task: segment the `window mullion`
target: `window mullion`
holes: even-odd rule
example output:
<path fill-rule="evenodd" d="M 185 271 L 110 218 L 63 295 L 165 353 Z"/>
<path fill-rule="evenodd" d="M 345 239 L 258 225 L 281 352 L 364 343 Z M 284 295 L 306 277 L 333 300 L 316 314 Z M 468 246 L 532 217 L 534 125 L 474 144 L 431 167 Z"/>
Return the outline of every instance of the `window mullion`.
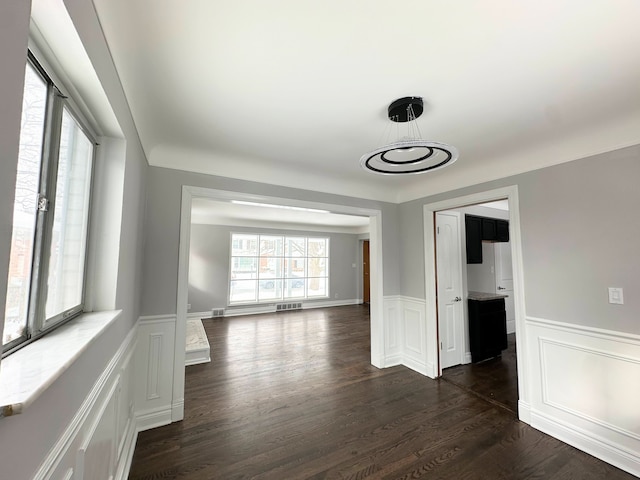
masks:
<path fill-rule="evenodd" d="M 29 308 L 29 323 L 32 336 L 41 333 L 44 328 L 45 318 L 45 309 L 48 287 L 47 283 L 49 263 L 46 247 L 51 244 L 53 221 L 53 214 L 55 203 L 57 168 L 59 153 L 63 105 L 63 97 L 54 86 L 50 85 L 45 127 L 39 198 L 40 198 L 35 241 L 32 284 L 37 287 L 32 289 Z"/>

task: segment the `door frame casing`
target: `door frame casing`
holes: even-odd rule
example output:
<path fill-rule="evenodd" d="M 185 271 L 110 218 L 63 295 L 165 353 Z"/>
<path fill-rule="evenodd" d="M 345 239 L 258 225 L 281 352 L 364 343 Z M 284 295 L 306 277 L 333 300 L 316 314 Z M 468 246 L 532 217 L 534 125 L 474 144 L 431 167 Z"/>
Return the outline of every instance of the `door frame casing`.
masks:
<path fill-rule="evenodd" d="M 515 320 L 516 326 L 516 347 L 518 370 L 518 414 L 520 421 L 530 424 L 530 391 L 529 387 L 530 369 L 528 363 L 525 321 L 524 283 L 522 250 L 520 224 L 518 189 L 517 185 L 510 186 L 449 199 L 423 205 L 425 276 L 425 316 L 427 335 L 427 361 L 439 366 L 437 297 L 436 284 L 436 245 L 434 233 L 435 222 L 434 217 L 435 212 L 503 199 L 507 199 L 509 203 L 509 224 L 514 282 Z M 441 376 L 441 370 L 438 366 L 437 376 Z"/>

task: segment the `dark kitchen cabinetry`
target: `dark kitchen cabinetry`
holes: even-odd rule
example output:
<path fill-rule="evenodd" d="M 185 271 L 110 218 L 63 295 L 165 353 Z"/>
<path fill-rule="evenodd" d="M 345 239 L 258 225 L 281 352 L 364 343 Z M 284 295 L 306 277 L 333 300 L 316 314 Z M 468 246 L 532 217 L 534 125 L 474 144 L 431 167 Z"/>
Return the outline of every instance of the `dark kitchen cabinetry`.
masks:
<path fill-rule="evenodd" d="M 497 231 L 496 226 L 496 219 L 490 218 L 481 218 L 482 222 L 482 240 L 486 240 L 488 241 L 495 240 L 497 235 L 496 232 Z"/>
<path fill-rule="evenodd" d="M 509 234 L 509 222 L 506 220 L 496 220 L 496 242 L 509 242 L 510 239 Z"/>
<path fill-rule="evenodd" d="M 467 264 L 480 264 L 483 262 L 482 253 L 482 241 L 497 242 L 509 242 L 509 221 L 472 215 L 465 215 Z"/>
<path fill-rule="evenodd" d="M 470 347 L 472 362 L 477 362 L 491 358 L 500 355 L 502 351 L 507 348 L 506 318 L 504 298 L 489 300 L 478 300 L 468 299 Z"/>
<path fill-rule="evenodd" d="M 482 218 L 482 241 L 505 242 L 509 242 L 509 221 L 497 219 L 480 217 Z"/>
<path fill-rule="evenodd" d="M 465 215 L 466 239 L 466 245 L 467 263 L 476 264 L 482 264 L 482 218 L 480 217 L 469 215 Z"/>

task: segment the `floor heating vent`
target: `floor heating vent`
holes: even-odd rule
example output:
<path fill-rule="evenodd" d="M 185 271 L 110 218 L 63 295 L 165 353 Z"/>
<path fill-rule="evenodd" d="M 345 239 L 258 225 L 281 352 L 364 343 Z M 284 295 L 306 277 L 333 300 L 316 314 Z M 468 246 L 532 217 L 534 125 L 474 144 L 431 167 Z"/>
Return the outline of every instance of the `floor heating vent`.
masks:
<path fill-rule="evenodd" d="M 302 309 L 302 303 L 282 303 L 276 305 L 276 311 L 294 310 L 298 309 Z"/>
<path fill-rule="evenodd" d="M 213 309 L 212 312 L 212 318 L 223 317 L 224 317 L 224 309 L 222 308 L 218 309 Z"/>

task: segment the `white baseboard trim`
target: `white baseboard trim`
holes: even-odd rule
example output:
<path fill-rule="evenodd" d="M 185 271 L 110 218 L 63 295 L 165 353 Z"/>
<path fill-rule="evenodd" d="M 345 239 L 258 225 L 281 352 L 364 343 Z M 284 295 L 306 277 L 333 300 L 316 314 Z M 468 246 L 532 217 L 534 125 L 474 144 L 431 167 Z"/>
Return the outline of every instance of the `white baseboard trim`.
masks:
<path fill-rule="evenodd" d="M 210 311 L 200 312 L 191 312 L 187 313 L 187 319 L 198 319 L 211 318 L 212 314 L 212 310 L 208 310 Z"/>
<path fill-rule="evenodd" d="M 511 334 L 516 332 L 516 324 L 515 320 L 510 320 L 506 322 L 506 328 L 507 334 Z"/>
<path fill-rule="evenodd" d="M 224 309 L 224 317 L 256 314 L 271 313 L 276 313 L 276 308 L 275 304 L 267 304 L 265 305 L 257 305 L 241 307 L 228 307 Z"/>
<path fill-rule="evenodd" d="M 585 432 L 571 425 L 561 422 L 556 419 L 551 418 L 540 412 L 531 411 L 531 426 L 583 451 L 592 455 L 636 476 L 640 477 L 640 455 L 636 452 L 627 451 L 602 439 L 597 437 L 591 432 Z"/>
<path fill-rule="evenodd" d="M 472 357 L 470 352 L 465 352 L 463 362 L 463 364 L 467 364 L 472 363 Z"/>
<path fill-rule="evenodd" d="M 136 428 L 137 432 L 140 432 L 172 423 L 172 418 L 171 409 L 164 407 L 160 408 L 136 413 Z"/>
<path fill-rule="evenodd" d="M 174 402 L 171 407 L 171 421 L 174 422 L 180 421 L 184 419 L 184 397 Z"/>
<path fill-rule="evenodd" d="M 428 377 L 433 378 L 430 374 L 430 370 L 427 365 L 417 361 L 415 359 L 409 358 L 405 356 L 403 361 L 403 365 L 423 375 Z"/>
<path fill-rule="evenodd" d="M 384 368 L 386 368 L 401 365 L 403 364 L 402 361 L 403 360 L 401 355 L 392 355 L 385 357 L 384 366 Z"/>
<path fill-rule="evenodd" d="M 255 314 L 272 313 L 276 312 L 276 303 L 271 304 L 230 307 L 225 308 L 224 313 L 224 317 L 231 316 L 248 315 Z M 363 300 L 357 299 L 344 299 L 342 300 L 330 300 L 306 301 L 276 302 L 279 303 L 302 303 L 302 309 L 325 308 L 330 307 L 352 305 L 361 304 Z M 282 310 L 285 311 L 293 311 L 291 310 Z"/>
<path fill-rule="evenodd" d="M 531 424 L 531 408 L 530 404 L 522 400 L 518 400 L 518 417 L 520 421 L 529 425 Z"/>
<path fill-rule="evenodd" d="M 360 304 L 363 302 L 358 299 L 346 299 L 342 300 L 327 300 L 308 302 L 307 303 L 303 302 L 302 309 L 324 308 L 329 307 L 343 306 Z"/>

